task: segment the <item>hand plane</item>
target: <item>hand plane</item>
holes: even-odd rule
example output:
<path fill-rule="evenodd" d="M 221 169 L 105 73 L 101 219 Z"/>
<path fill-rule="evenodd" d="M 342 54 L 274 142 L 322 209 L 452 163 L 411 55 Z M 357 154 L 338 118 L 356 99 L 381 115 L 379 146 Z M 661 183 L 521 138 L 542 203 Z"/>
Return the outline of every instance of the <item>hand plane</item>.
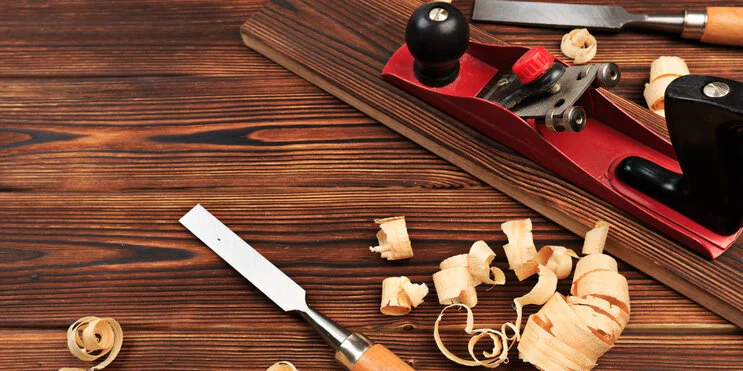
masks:
<path fill-rule="evenodd" d="M 419 7 L 412 15 L 406 28 L 405 43 L 389 59 L 382 73 L 383 78 L 480 131 L 693 249 L 712 258 L 719 256 L 740 236 L 743 226 L 743 83 L 711 76 L 687 75 L 674 80 L 666 91 L 665 104 L 670 141 L 654 132 L 612 103 L 599 88 L 612 88 L 621 81 L 621 71 L 615 63 L 604 63 L 571 67 L 558 60 L 542 47 L 529 48 L 518 46 L 485 44 L 469 40 L 469 24 L 457 8 L 445 2 L 432 2 Z"/>

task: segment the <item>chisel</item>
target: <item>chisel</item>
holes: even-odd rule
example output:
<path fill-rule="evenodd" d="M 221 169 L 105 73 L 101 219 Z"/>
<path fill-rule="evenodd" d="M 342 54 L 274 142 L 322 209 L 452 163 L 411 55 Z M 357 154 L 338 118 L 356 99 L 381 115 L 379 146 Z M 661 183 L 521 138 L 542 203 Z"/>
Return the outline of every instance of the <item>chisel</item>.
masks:
<path fill-rule="evenodd" d="M 649 15 L 628 13 L 623 7 L 613 6 L 514 1 L 483 0 L 475 0 L 472 20 L 477 21 L 523 25 L 535 25 L 560 28 L 587 28 L 591 30 L 618 31 L 624 28 L 637 28 L 678 33 L 684 38 L 701 40 L 708 43 L 743 46 L 743 7 L 708 7 L 704 10 L 686 10 L 682 13 L 669 15 Z"/>
<path fill-rule="evenodd" d="M 335 351 L 335 359 L 348 370 L 355 371 L 414 371 L 410 366 L 381 344 L 374 344 L 362 334 L 352 333 L 308 306 L 305 299 L 306 291 L 291 279 L 200 205 L 197 205 L 179 220 L 184 226 L 283 310 L 296 313 L 312 326 Z"/>

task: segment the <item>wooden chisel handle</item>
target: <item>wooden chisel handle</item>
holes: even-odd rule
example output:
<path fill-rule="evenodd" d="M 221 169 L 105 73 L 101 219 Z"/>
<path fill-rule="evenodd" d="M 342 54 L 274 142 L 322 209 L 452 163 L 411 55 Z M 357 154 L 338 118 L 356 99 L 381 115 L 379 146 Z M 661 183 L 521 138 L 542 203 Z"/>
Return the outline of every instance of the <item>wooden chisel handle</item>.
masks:
<path fill-rule="evenodd" d="M 414 369 L 387 348 L 380 344 L 375 344 L 363 335 L 358 333 L 351 334 L 338 346 L 335 358 L 346 369 L 352 371 L 414 371 Z"/>
<path fill-rule="evenodd" d="M 414 369 L 387 348 L 380 344 L 374 344 L 362 354 L 353 366 L 352 371 L 414 371 Z"/>
<path fill-rule="evenodd" d="M 743 7 L 706 7 L 707 17 L 707 21 L 701 39 L 702 42 L 727 45 L 743 46 Z"/>

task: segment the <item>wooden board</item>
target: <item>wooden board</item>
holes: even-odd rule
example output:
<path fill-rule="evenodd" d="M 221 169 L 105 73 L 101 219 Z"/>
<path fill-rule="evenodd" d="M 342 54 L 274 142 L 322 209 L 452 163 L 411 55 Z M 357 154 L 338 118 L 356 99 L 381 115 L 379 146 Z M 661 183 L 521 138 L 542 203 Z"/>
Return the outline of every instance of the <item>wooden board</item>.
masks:
<path fill-rule="evenodd" d="M 291 360 L 302 370 L 339 370 L 331 351 L 313 331 L 296 316 L 287 315 L 176 221 L 196 203 L 201 203 L 307 290 L 308 300 L 321 311 L 353 331 L 361 332 L 384 344 L 421 370 L 474 370 L 451 363 L 440 354 L 431 336 L 434 321 L 442 308 L 433 291 L 419 307 L 404 317 L 390 317 L 379 314 L 380 283 L 384 278 L 404 274 L 433 288 L 432 275 L 442 258 L 465 252 L 475 239 L 484 239 L 499 253 L 494 264 L 506 271 L 508 264 L 501 249 L 507 238 L 491 226 L 510 218 L 533 218 L 535 241 L 580 249 L 580 239 L 489 187 L 438 188 L 430 187 L 247 187 L 234 189 L 142 190 L 135 192 L 54 192 L 0 193 L 0 222 L 0 326 L 0 367 L 5 370 L 56 370 L 62 367 L 93 365 L 75 360 L 65 348 L 65 329 L 83 315 L 111 316 L 122 324 L 126 338 L 121 354 L 107 370 L 239 370 L 262 371 L 277 360 Z M 698 370 L 710 365 L 734 371 L 743 354 L 743 336 L 737 328 L 622 263 L 619 272 L 629 280 L 633 317 L 615 347 L 600 359 L 600 370 L 677 369 Z M 376 241 L 373 219 L 381 215 L 406 215 L 416 254 L 410 261 L 388 262 L 366 249 Z M 531 290 L 537 277 L 520 282 L 507 270 L 508 284 L 492 290 L 479 289 L 476 325 L 494 327 L 514 318 L 513 299 Z M 460 326 L 463 317 L 453 313 L 443 325 L 449 343 L 461 351 L 466 341 Z M 515 349 L 505 370 L 534 370 L 533 366 L 518 360 Z M 571 280 L 560 280 L 558 290 L 567 294 Z M 539 310 L 537 306 L 527 306 L 527 315 Z"/>
<path fill-rule="evenodd" d="M 740 241 L 715 261 L 710 261 L 690 251 L 620 211 L 454 119 L 382 80 L 379 75 L 387 59 L 402 43 L 406 20 L 420 2 L 397 0 L 375 1 L 319 1 L 275 0 L 269 2 L 241 28 L 242 39 L 247 45 L 367 114 L 408 138 L 579 235 L 583 235 L 599 217 L 615 225 L 606 247 L 609 252 L 699 303 L 739 326 L 743 326 L 743 294 L 739 289 L 743 284 L 743 247 Z M 615 102 L 663 135 L 667 135 L 662 120 L 648 111 L 624 99 L 614 96 Z M 472 26 L 471 37 L 481 42 L 501 43 L 498 39 Z"/>
<path fill-rule="evenodd" d="M 65 330 L 75 319 L 92 314 L 117 318 L 126 332 L 123 350 L 107 371 L 264 370 L 276 360 L 291 360 L 303 371 L 341 371 L 327 346 L 300 320 L 281 311 L 176 221 L 195 203 L 202 203 L 306 288 L 311 302 L 350 330 L 363 332 L 385 344 L 421 370 L 474 370 L 449 363 L 437 350 L 430 333 L 441 307 L 432 296 L 408 316 L 393 319 L 378 313 L 380 279 L 403 273 L 430 285 L 440 258 L 466 251 L 475 239 L 485 239 L 498 253 L 495 265 L 507 267 L 501 247 L 506 237 L 492 226 L 513 218 L 532 218 L 535 241 L 578 249 L 582 239 L 246 47 L 236 30 L 262 6 L 265 0 L 119 0 L 19 0 L 0 7 L 0 26 L 5 42 L 0 53 L 0 365 L 4 370 L 53 370 L 94 365 L 76 360 L 65 348 Z M 630 281 L 633 315 L 617 345 L 601 359 L 597 370 L 739 370 L 743 352 L 743 331 L 627 264 L 620 264 L 620 272 Z M 652 52 L 685 57 L 693 71 L 743 79 L 742 51 L 694 44 L 657 33 L 601 35 L 622 48 L 601 48 L 597 58 L 621 60 L 626 81 L 636 81 L 616 88 L 622 97 L 638 100 Z M 407 262 L 385 262 L 366 248 L 375 241 L 374 217 L 406 214 L 417 255 Z M 481 289 L 476 324 L 494 326 L 513 318 L 512 299 L 529 291 L 537 278 L 520 282 L 508 271 L 509 285 L 495 290 Z M 559 50 L 559 31 L 487 25 L 509 41 Z M 665 9 L 672 13 L 700 3 L 690 0 L 674 2 L 623 0 L 618 3 L 637 13 Z M 519 360 L 514 349 L 509 363 L 498 370 L 535 370 Z M 454 316 L 445 336 L 460 333 Z M 570 289 L 567 279 L 558 286 L 562 293 Z"/>

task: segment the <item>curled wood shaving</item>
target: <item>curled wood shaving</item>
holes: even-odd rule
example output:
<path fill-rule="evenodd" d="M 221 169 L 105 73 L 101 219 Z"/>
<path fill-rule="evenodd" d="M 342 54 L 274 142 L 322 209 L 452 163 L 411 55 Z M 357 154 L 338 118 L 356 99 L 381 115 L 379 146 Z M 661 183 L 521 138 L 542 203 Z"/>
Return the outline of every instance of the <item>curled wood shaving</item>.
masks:
<path fill-rule="evenodd" d="M 401 316 L 409 313 L 412 307 L 416 307 L 423 302 L 423 298 L 428 294 L 428 287 L 424 284 L 414 284 L 405 276 L 399 277 L 389 277 L 382 281 L 382 299 L 380 307 L 381 314 L 395 316 Z"/>
<path fill-rule="evenodd" d="M 496 255 L 488 245 L 483 241 L 477 241 L 472 245 L 468 254 L 467 253 L 468 263 L 468 267 L 471 273 L 477 281 L 493 285 L 500 285 L 505 284 L 505 274 L 499 267 L 490 267 L 490 266 Z M 493 277 L 491 280 L 491 273 Z"/>
<path fill-rule="evenodd" d="M 101 357 L 108 355 L 106 359 L 97 365 L 90 368 L 87 371 L 94 371 L 103 369 L 113 361 L 120 351 L 123 341 L 123 332 L 118 322 L 111 318 L 100 318 L 93 316 L 80 318 L 69 327 L 67 334 L 67 342 L 68 348 L 73 355 L 83 361 L 94 361 Z M 87 370 L 81 368 L 62 368 L 58 371 L 86 371 Z"/>
<path fill-rule="evenodd" d="M 684 60 L 681 58 L 673 56 L 662 56 L 651 63 L 650 74 L 650 82 L 654 81 L 659 78 L 666 76 L 670 76 L 677 77 L 690 74 L 690 72 Z"/>
<path fill-rule="evenodd" d="M 547 302 L 552 295 L 556 292 L 558 278 L 554 272 L 545 266 L 539 265 L 538 270 L 539 280 L 529 293 L 521 297 L 514 299 L 514 304 L 517 314 L 517 318 L 515 326 L 517 330 L 516 335 L 518 339 L 519 336 L 519 331 L 522 319 L 523 307 L 527 305 L 541 305 Z"/>
<path fill-rule="evenodd" d="M 598 359 L 612 347 L 629 321 L 630 307 L 627 279 L 618 273 L 616 260 L 593 249 L 588 249 L 593 253 L 579 260 L 576 266 L 571 291 L 573 295 L 566 299 L 556 292 L 537 313 L 529 317 L 518 347 L 521 359 L 531 363 L 541 370 L 587 370 L 594 367 Z M 601 232 L 604 237 L 606 232 Z"/>
<path fill-rule="evenodd" d="M 587 237 L 588 255 L 579 260 L 576 265 L 571 290 L 573 296 L 565 297 L 556 291 L 558 275 L 565 276 L 564 259 L 570 260 L 577 255 L 570 250 L 557 246 L 545 246 L 536 256 L 539 279 L 531 291 L 524 296 L 514 299 L 514 306 L 517 313 L 516 323 L 504 323 L 499 330 L 474 328 L 472 308 L 463 304 L 450 305 L 443 309 L 434 326 L 434 338 L 441 352 L 449 359 L 461 365 L 494 368 L 507 361 L 508 350 L 518 341 L 519 358 L 532 364 L 541 370 L 589 370 L 596 366 L 597 359 L 611 349 L 629 320 L 630 306 L 627 280 L 618 272 L 616 260 L 602 252 L 609 225 L 600 221 Z M 439 325 L 446 311 L 454 307 L 467 309 L 467 319 L 464 329 L 467 334 L 473 335 L 468 344 L 468 350 L 471 360 L 462 358 L 454 354 L 445 347 L 439 335 Z M 528 259 L 530 247 L 533 248 L 530 223 L 526 220 L 506 223 L 503 228 L 509 238 L 509 246 L 527 246 L 506 252 L 512 267 Z M 489 337 L 494 343 L 493 351 L 483 352 L 484 359 L 480 360 L 474 351 L 475 344 L 484 337 Z M 522 334 L 520 328 L 524 305 L 544 305 L 538 312 L 529 317 Z M 456 256 L 442 264 L 450 270 L 458 269 L 464 277 L 464 257 Z M 483 247 L 476 248 L 482 251 L 471 255 L 484 257 L 489 264 L 491 256 Z M 468 260 L 470 269 L 477 264 Z M 482 266 L 475 269 L 482 273 Z M 508 329 L 514 334 L 508 336 Z"/>
<path fill-rule="evenodd" d="M 409 278 L 402 276 L 404 277 L 390 277 L 383 280 L 382 285 L 382 296 L 380 308 L 382 314 L 394 316 L 401 316 L 410 312 L 412 304 L 410 300 L 403 290 L 403 283 L 410 283 Z"/>
<path fill-rule="evenodd" d="M 420 305 L 427 294 L 428 294 L 429 290 L 425 283 L 415 284 L 408 282 L 403 284 L 403 291 L 408 297 L 411 303 L 414 308 Z"/>
<path fill-rule="evenodd" d="M 434 326 L 434 339 L 440 351 L 450 360 L 458 364 L 468 366 L 481 366 L 487 368 L 495 368 L 502 363 L 508 360 L 507 356 L 509 351 L 513 344 L 513 337 L 508 337 L 506 334 L 507 327 L 513 329 L 513 325 L 509 323 L 503 325 L 500 330 L 487 329 L 474 329 L 474 317 L 471 308 L 463 304 L 453 304 L 444 308 L 437 319 Z M 446 311 L 451 308 L 464 308 L 467 312 L 467 318 L 464 329 L 465 333 L 473 335 L 468 343 L 468 351 L 472 360 L 465 359 L 458 356 L 447 349 L 440 338 L 439 327 L 441 321 Z M 489 337 L 493 342 L 493 349 L 489 352 L 483 352 L 484 360 L 481 360 L 475 355 L 474 348 L 479 341 L 485 336 Z"/>
<path fill-rule="evenodd" d="M 448 258 L 442 261 L 439 266 L 440 270 L 445 270 L 450 268 L 459 267 L 469 267 L 469 254 L 458 254 L 460 255 L 455 255 Z"/>
<path fill-rule="evenodd" d="M 484 241 L 477 241 L 471 247 L 469 253 L 456 255 L 448 258 L 441 262 L 439 266 L 441 270 L 432 276 L 440 304 L 445 305 L 462 303 L 470 307 L 476 306 L 477 300 L 476 286 L 483 282 L 493 285 L 501 285 L 505 283 L 505 273 L 497 267 L 489 267 L 496 255 Z"/>
<path fill-rule="evenodd" d="M 493 276 L 492 284 L 497 285 L 501 285 L 505 284 L 506 280 L 505 274 L 500 268 L 496 267 L 491 267 L 490 270 Z"/>
<path fill-rule="evenodd" d="M 573 64 L 585 64 L 595 57 L 597 50 L 597 42 L 594 36 L 589 33 L 587 29 L 583 28 L 581 29 L 575 29 L 564 35 L 561 44 L 561 49 L 562 53 L 571 58 L 574 59 Z"/>
<path fill-rule="evenodd" d="M 518 347 L 521 359 L 527 362 L 533 363 L 541 361 L 544 365 L 537 366 L 543 369 L 566 370 L 580 370 L 591 369 L 595 364 L 595 360 L 593 360 L 555 336 L 548 331 L 552 326 L 550 322 L 542 320 L 539 316 L 531 315 L 524 330 L 524 335 L 521 340 Z M 546 357 L 547 362 L 543 361 Z"/>
<path fill-rule="evenodd" d="M 650 81 L 645 85 L 645 89 L 643 94 L 647 104 L 651 111 L 665 117 L 664 104 L 664 98 L 665 92 L 669 84 L 678 77 L 689 74 L 688 68 L 684 60 L 678 57 L 672 56 L 662 56 L 652 62 L 650 70 Z"/>
<path fill-rule="evenodd" d="M 371 252 L 381 252 L 381 257 L 390 260 L 397 260 L 409 258 L 413 256 L 413 251 L 407 230 L 404 216 L 376 219 L 375 223 L 379 224 L 381 229 L 377 234 L 378 246 L 370 247 Z"/>
<path fill-rule="evenodd" d="M 579 258 L 577 254 L 572 250 L 561 246 L 544 246 L 537 255 L 537 260 L 539 264 L 548 268 L 554 272 L 558 279 L 563 279 L 569 276 L 570 272 L 572 269 L 572 258 Z"/>
<path fill-rule="evenodd" d="M 523 280 L 538 272 L 537 252 L 534 244 L 531 230 L 532 226 L 530 219 L 511 221 L 502 224 L 501 227 L 508 239 L 509 243 L 503 246 L 509 265 L 509 269 L 514 270 L 519 281 Z"/>
<path fill-rule="evenodd" d="M 561 294 L 556 293 L 535 316 L 539 317 L 543 322 L 551 325 L 547 330 L 552 334 L 563 341 L 577 351 L 582 353 L 587 357 L 596 360 L 611 348 L 611 344 L 595 334 L 580 318 Z M 528 331 L 524 330 L 524 337 L 529 336 Z"/>
<path fill-rule="evenodd" d="M 584 255 L 597 254 L 602 254 L 604 249 L 610 226 L 610 224 L 604 221 L 597 221 L 593 229 L 588 232 L 585 237 L 582 252 Z"/>
<path fill-rule="evenodd" d="M 276 363 L 267 369 L 266 371 L 297 371 L 297 368 L 291 363 L 286 361 L 282 361 Z"/>
<path fill-rule="evenodd" d="M 586 274 L 581 280 L 576 283 L 575 295 L 581 297 L 589 295 L 604 298 L 628 312 L 629 312 L 629 297 L 628 286 L 626 278 L 620 274 L 613 272 L 600 270 L 602 271 L 594 271 Z"/>
<path fill-rule="evenodd" d="M 448 258 L 444 260 L 440 264 L 440 270 L 444 270 L 455 267 L 466 267 L 471 272 L 469 265 L 469 254 L 460 254 Z M 482 283 L 478 278 L 473 275 L 472 278 L 475 287 Z"/>
<path fill-rule="evenodd" d="M 457 266 L 434 273 L 433 280 L 440 304 L 445 305 L 462 303 L 470 307 L 476 306 L 477 302 L 477 296 L 473 279 L 468 267 L 464 266 Z"/>
<path fill-rule="evenodd" d="M 517 316 L 516 324 L 508 322 L 502 325 L 499 330 L 489 329 L 479 329 L 473 330 L 473 316 L 470 306 L 463 304 L 455 304 L 445 307 L 436 321 L 434 329 L 434 337 L 437 345 L 442 353 L 449 359 L 459 364 L 469 366 L 482 366 L 488 368 L 494 368 L 507 360 L 508 351 L 519 338 L 520 326 L 523 306 L 533 304 L 544 304 L 556 290 L 557 279 L 554 272 L 543 266 L 539 266 L 539 280 L 533 289 L 525 295 L 514 300 Z M 444 346 L 439 334 L 439 324 L 446 310 L 453 307 L 465 308 L 467 312 L 467 321 L 464 329 L 467 334 L 473 335 L 468 344 L 468 350 L 472 360 L 464 359 L 454 354 Z M 478 341 L 486 336 L 490 337 L 494 344 L 492 351 L 488 352 L 483 352 L 484 360 L 480 360 L 474 353 L 474 348 Z M 513 335 L 507 336 L 509 328 Z"/>
<path fill-rule="evenodd" d="M 611 318 L 606 314 L 595 310 L 588 306 L 579 306 L 572 306 L 573 310 L 590 329 L 607 343 L 613 344 L 619 336 L 623 329 L 623 328 L 618 322 Z"/>
<path fill-rule="evenodd" d="M 595 311 L 606 315 L 613 319 L 616 322 L 623 327 L 628 323 L 629 317 L 629 313 L 625 311 L 617 305 L 612 304 L 608 300 L 590 295 L 583 297 L 569 296 L 566 301 L 574 307 L 579 305 L 591 307 Z"/>
<path fill-rule="evenodd" d="M 576 285 L 587 273 L 600 270 L 611 271 L 617 274 L 618 270 L 616 260 L 610 256 L 603 254 L 594 254 L 583 257 L 577 264 L 573 278 L 573 283 L 571 287 L 571 294 L 575 295 Z"/>

